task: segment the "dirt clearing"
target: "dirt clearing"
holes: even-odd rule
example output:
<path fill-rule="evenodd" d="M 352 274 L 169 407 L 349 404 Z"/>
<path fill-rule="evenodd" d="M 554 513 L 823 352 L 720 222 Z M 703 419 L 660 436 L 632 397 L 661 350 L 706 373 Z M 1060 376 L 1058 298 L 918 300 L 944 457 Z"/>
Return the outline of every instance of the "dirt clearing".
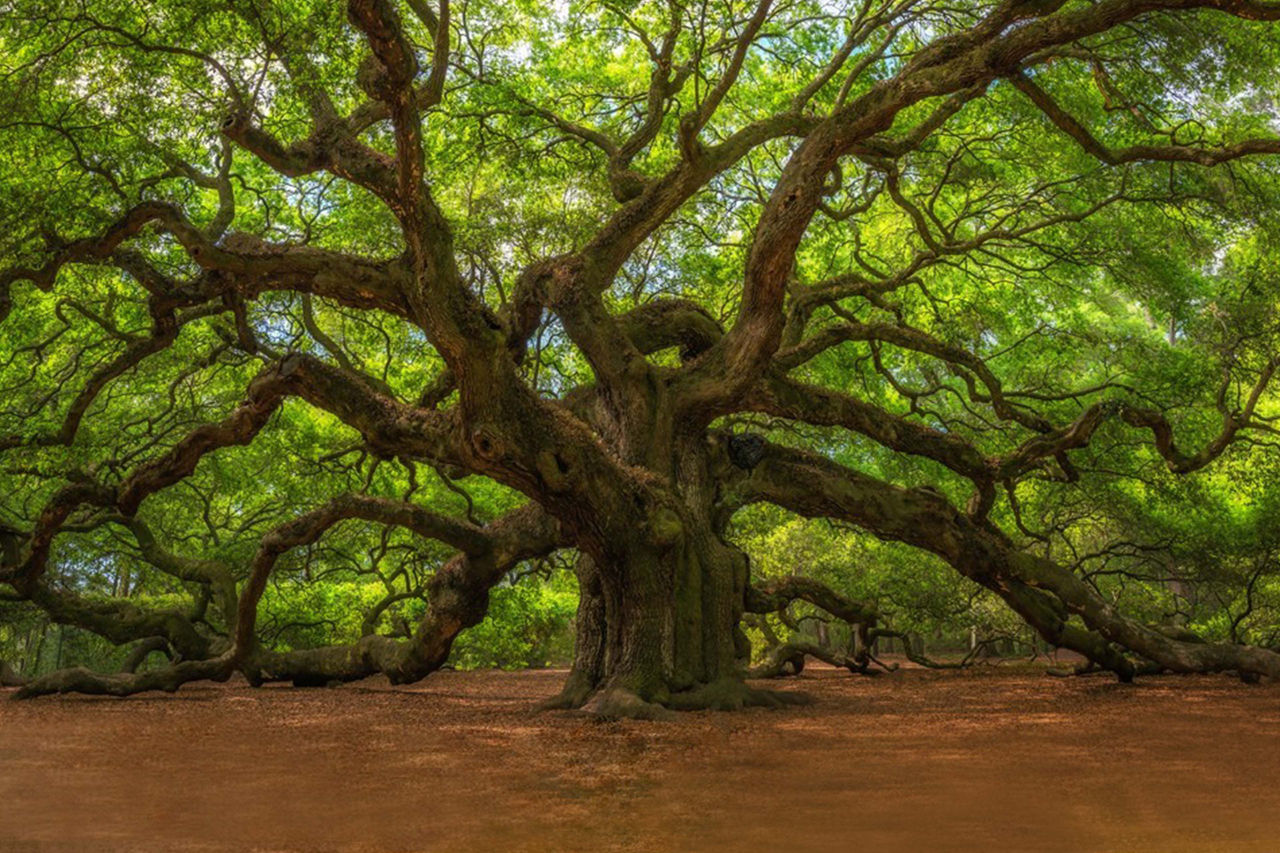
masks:
<path fill-rule="evenodd" d="M 1061 679 L 1001 668 L 942 673 L 912 670 L 872 679 L 816 667 L 775 687 L 808 691 L 816 704 L 780 711 L 685 714 L 676 723 L 596 722 L 575 714 L 534 712 L 533 703 L 556 692 L 564 672 L 442 672 L 407 690 L 374 680 L 337 689 L 249 688 L 241 684 L 185 686 L 179 693 L 126 699 L 46 698 L 24 703 L 0 701 L 0 850 L 685 851 L 1273 851 L 1280 850 L 1280 686 L 1246 686 L 1223 677 L 1149 678 L 1129 687 L 1104 678 Z"/>

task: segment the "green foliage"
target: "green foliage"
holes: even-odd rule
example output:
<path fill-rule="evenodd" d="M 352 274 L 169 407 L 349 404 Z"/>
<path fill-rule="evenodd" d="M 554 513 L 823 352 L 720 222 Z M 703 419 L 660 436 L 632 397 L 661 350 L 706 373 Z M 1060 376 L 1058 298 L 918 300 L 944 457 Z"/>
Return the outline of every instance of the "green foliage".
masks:
<path fill-rule="evenodd" d="M 571 622 L 577 606 L 576 582 L 570 572 L 561 569 L 547 578 L 532 576 L 511 585 L 501 585 L 491 591 L 488 613 L 483 621 L 460 635 L 454 646 L 450 662 L 462 669 L 497 667 L 508 669 L 567 664 L 571 658 L 573 641 Z"/>
<path fill-rule="evenodd" d="M 897 543 L 884 542 L 854 528 L 825 521 L 801 519 L 775 508 L 762 506 L 743 512 L 735 519 L 736 541 L 752 555 L 752 577 L 764 579 L 800 575 L 815 578 L 853 599 L 876 604 L 890 628 L 926 637 L 945 647 L 958 648 L 967 642 L 971 628 L 983 637 L 1008 632 L 1020 623 L 997 596 L 959 575 L 939 558 Z M 815 607 L 796 605 L 791 612 L 799 618 L 820 613 Z M 786 633 L 787 627 L 776 623 L 775 628 Z M 801 625 L 812 633 L 813 625 Z"/>

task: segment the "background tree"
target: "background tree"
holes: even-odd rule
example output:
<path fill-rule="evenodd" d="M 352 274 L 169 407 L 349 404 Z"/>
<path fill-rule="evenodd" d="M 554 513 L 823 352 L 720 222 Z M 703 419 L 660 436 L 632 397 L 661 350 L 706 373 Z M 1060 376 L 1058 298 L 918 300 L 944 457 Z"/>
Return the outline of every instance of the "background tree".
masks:
<path fill-rule="evenodd" d="M 491 587 L 565 548 L 579 555 L 575 666 L 558 704 L 614 715 L 780 701 L 743 684 L 743 618 L 806 601 L 865 631 L 884 630 L 878 606 L 806 577 L 754 577 L 733 515 L 758 503 L 839 522 L 926 553 L 1001 599 L 1044 638 L 1128 679 L 1142 669 L 1280 675 L 1266 620 L 1275 585 L 1272 543 L 1252 532 L 1268 529 L 1275 368 L 1276 72 L 1280 7 L 1267 0 L 1063 0 L 557 4 L 352 0 L 347 4 L 177 0 L 153 4 L 19 0 L 3 15 L 3 338 L 4 558 L 0 576 L 11 597 L 116 643 L 150 643 L 174 662 L 131 674 L 62 670 L 28 683 L 24 696 L 61 689 L 122 694 L 233 674 L 313 685 L 383 673 L 400 683 L 443 665 L 459 632 L 484 618 Z M 335 578 L 364 575 L 386 590 L 376 601 L 351 600 L 353 642 L 311 647 L 301 625 L 259 614 L 273 577 L 336 592 Z M 1207 639 L 1159 613 L 1121 610 L 1128 586 L 1237 613 Z M 170 591 L 172 602 L 90 594 L 109 580 L 122 592 L 140 575 Z"/>

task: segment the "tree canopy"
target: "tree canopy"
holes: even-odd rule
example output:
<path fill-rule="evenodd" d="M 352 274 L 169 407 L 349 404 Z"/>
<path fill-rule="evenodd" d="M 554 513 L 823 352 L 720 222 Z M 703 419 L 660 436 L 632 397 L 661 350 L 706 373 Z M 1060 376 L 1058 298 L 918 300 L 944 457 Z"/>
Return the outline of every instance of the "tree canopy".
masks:
<path fill-rule="evenodd" d="M 1000 601 L 1043 638 L 1125 678 L 1166 669 L 1280 677 L 1280 491 L 1275 484 L 1280 267 L 1280 6 L 1270 0 L 802 0 L 603 2 L 164 0 L 0 3 L 0 467 L 0 608 L 80 628 L 138 653 L 119 674 L 65 668 L 28 681 L 23 696 L 69 689 L 122 695 L 211 677 L 321 684 L 383 673 L 398 683 L 426 677 L 518 578 L 575 569 L 574 668 L 558 704 L 633 715 L 778 701 L 743 684 L 753 633 L 802 605 L 854 626 L 849 652 L 790 645 L 865 671 L 875 637 L 901 635 L 894 612 L 961 614 Z M 540 607 L 564 612 L 563 582 Z M 137 667 L 154 650 L 170 663 Z"/>

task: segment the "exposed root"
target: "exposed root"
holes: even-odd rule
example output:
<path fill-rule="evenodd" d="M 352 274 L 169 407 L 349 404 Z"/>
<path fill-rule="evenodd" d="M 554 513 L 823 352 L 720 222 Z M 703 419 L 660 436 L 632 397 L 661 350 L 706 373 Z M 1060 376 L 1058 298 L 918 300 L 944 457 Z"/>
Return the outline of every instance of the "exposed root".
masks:
<path fill-rule="evenodd" d="M 1116 673 L 1110 668 L 1102 666 L 1091 660 L 1086 660 L 1073 667 L 1055 667 L 1044 670 L 1047 676 L 1065 678 L 1097 674 L 1110 673 L 1117 675 L 1121 683 L 1132 683 L 1135 676 L 1146 676 L 1157 675 L 1167 672 L 1166 668 L 1158 664 L 1148 662 L 1136 665 L 1131 664 L 1129 670 Z"/>
<path fill-rule="evenodd" d="M 599 691 L 586 703 L 582 706 L 582 710 L 603 720 L 632 719 L 658 721 L 672 721 L 676 716 L 673 711 L 659 704 L 647 701 L 631 690 L 619 687 L 612 687 Z"/>
<path fill-rule="evenodd" d="M 559 694 L 544 701 L 538 706 L 539 710 L 579 710 L 602 720 L 631 719 L 669 721 L 676 718 L 676 712 L 705 710 L 732 711 L 755 707 L 774 709 L 811 703 L 812 699 L 808 694 L 794 691 L 775 691 L 751 687 L 740 679 L 728 677 L 680 691 L 649 700 L 629 688 L 615 685 L 598 689 L 591 687 L 586 679 L 571 678 Z"/>
<path fill-rule="evenodd" d="M 541 702 L 537 705 L 537 710 L 570 710 L 582 708 L 591 697 L 596 688 L 589 677 L 585 674 L 575 670 L 570 675 L 560 693 Z"/>

